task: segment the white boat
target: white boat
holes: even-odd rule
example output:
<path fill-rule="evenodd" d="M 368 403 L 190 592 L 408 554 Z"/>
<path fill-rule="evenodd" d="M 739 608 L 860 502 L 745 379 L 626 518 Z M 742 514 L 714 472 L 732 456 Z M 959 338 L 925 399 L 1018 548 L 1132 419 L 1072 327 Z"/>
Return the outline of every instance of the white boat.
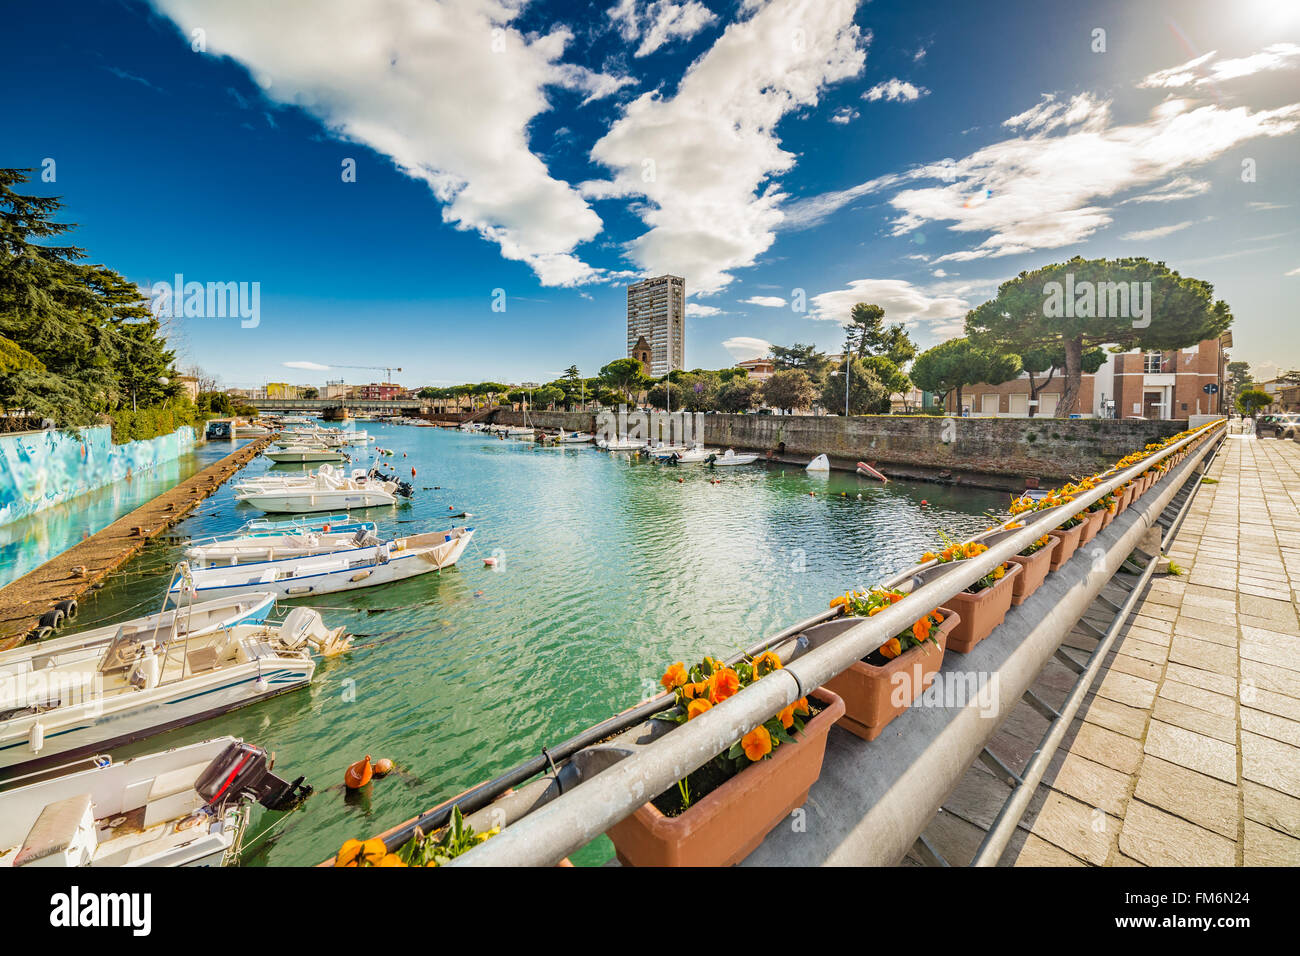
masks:
<path fill-rule="evenodd" d="M 562 444 L 578 444 L 582 443 L 593 442 L 595 438 L 595 434 L 576 432 L 561 431 L 555 439 L 557 441 Z"/>
<path fill-rule="evenodd" d="M 184 552 L 191 568 L 228 567 L 320 555 L 371 547 L 379 543 L 373 524 L 367 522 L 365 527 L 347 525 L 338 530 L 320 531 L 297 531 L 280 534 L 247 536 L 191 545 Z"/>
<path fill-rule="evenodd" d="M 733 449 L 727 449 L 724 454 L 714 456 L 708 463 L 715 466 L 735 466 L 752 464 L 758 460 L 760 456 L 757 454 L 736 454 Z"/>
<path fill-rule="evenodd" d="M 292 513 L 331 512 L 396 504 L 399 497 L 411 498 L 413 491 L 412 486 L 404 480 L 385 480 L 377 477 L 345 478 L 332 472 L 319 474 L 305 484 L 290 480 L 278 485 L 254 484 L 236 490 L 235 501 L 247 503 L 266 512 Z M 322 466 L 321 473 L 329 466 Z"/>
<path fill-rule="evenodd" d="M 329 449 L 322 446 L 289 445 L 283 447 L 280 451 L 264 453 L 265 457 L 276 463 L 298 463 L 348 461 L 348 456 L 342 452 L 334 449 Z"/>
<path fill-rule="evenodd" d="M 418 534 L 366 546 L 325 554 L 282 558 L 263 562 L 189 569 L 171 588 L 171 599 L 177 602 L 239 593 L 270 591 L 285 599 L 328 594 L 384 584 L 447 568 L 457 562 L 473 535 L 473 528 L 453 528 L 448 531 Z"/>
<path fill-rule="evenodd" d="M 276 596 L 267 592 L 247 592 L 174 609 L 166 609 L 150 615 L 23 645 L 0 653 L 0 700 L 5 696 L 7 683 L 13 674 L 50 668 L 77 658 L 92 657 L 100 653 L 123 628 L 135 633 L 147 634 L 162 642 L 189 634 L 196 636 L 239 625 L 262 623 L 273 606 Z M 161 602 L 165 607 L 167 600 L 165 596 Z"/>
<path fill-rule="evenodd" d="M 317 666 L 309 648 L 313 646 L 326 656 L 345 650 L 348 643 L 340 628 L 329 629 L 313 609 L 299 606 L 279 626 L 264 624 L 237 625 L 201 634 L 172 635 L 160 644 L 150 632 L 122 627 L 115 638 L 93 656 L 74 655 L 72 660 L 53 659 L 40 668 L 7 666 L 2 671 L 7 678 L 0 692 L 0 770 L 61 762 L 118 747 L 166 731 L 192 724 L 306 685 Z"/>
<path fill-rule="evenodd" d="M 610 451 L 624 451 L 641 450 L 647 446 L 647 441 L 642 439 L 633 439 L 625 436 L 621 438 L 601 439 L 596 442 L 597 447 Z"/>
<path fill-rule="evenodd" d="M 530 427 L 525 427 L 513 426 L 508 428 L 505 433 L 509 437 L 523 439 L 531 439 L 535 437 L 535 430 Z"/>
<path fill-rule="evenodd" d="M 702 443 L 697 443 L 689 448 L 682 451 L 675 451 L 666 455 L 657 455 L 660 459 L 670 464 L 685 464 L 702 463 L 717 456 L 716 450 L 707 450 Z"/>
<path fill-rule="evenodd" d="M 806 467 L 806 471 L 810 472 L 827 473 L 830 471 L 829 459 L 826 454 L 821 454 L 812 460 Z"/>
<path fill-rule="evenodd" d="M 233 861 L 254 800 L 275 811 L 290 810 L 312 792 L 300 779 L 289 784 L 271 772 L 272 761 L 267 752 L 230 735 L 114 763 L 109 757 L 96 758 L 93 766 L 0 792 L 0 867 L 138 867 L 219 866 Z"/>
<path fill-rule="evenodd" d="M 262 437 L 272 434 L 271 429 L 260 425 L 250 424 L 240 424 L 235 427 L 234 432 L 235 437 Z"/>

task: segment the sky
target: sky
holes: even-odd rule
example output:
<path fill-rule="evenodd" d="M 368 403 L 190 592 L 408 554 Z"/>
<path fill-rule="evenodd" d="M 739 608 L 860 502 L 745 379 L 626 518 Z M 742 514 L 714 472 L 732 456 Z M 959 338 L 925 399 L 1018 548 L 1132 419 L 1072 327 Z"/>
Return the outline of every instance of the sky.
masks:
<path fill-rule="evenodd" d="M 687 278 L 687 367 L 720 368 L 796 341 L 838 351 L 851 304 L 876 302 L 924 348 L 961 333 L 963 316 L 1021 271 L 1068 259 L 1143 255 L 1210 283 L 1235 314 L 1233 358 L 1251 362 L 1258 379 L 1300 364 L 1300 4 L 1275 0 L 1107 2 L 905 2 L 837 0 L 275 0 L 50 0 L 7 10 L 0 55 L 6 110 L 0 129 L 0 165 L 34 168 L 30 192 L 62 197 L 75 244 L 148 290 L 180 273 L 186 281 L 246 283 L 258 292 L 256 320 L 194 315 L 170 323 L 182 365 L 198 365 L 228 386 L 382 380 L 387 365 L 401 384 L 550 380 L 575 363 L 587 376 L 626 352 L 625 285 L 667 271 Z"/>

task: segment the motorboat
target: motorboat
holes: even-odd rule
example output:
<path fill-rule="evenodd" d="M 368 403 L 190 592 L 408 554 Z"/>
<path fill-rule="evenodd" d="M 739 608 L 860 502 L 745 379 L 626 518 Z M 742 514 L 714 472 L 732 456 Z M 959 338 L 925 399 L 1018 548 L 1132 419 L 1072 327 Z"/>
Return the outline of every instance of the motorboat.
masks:
<path fill-rule="evenodd" d="M 240 624 L 197 634 L 153 631 L 135 626 L 120 626 L 114 639 L 90 653 L 37 654 L 20 664 L 5 664 L 0 670 L 0 769 L 30 768 L 97 753 L 210 718 L 307 685 L 315 670 L 314 648 L 325 657 L 337 654 L 349 646 L 342 627 L 329 629 L 315 610 L 301 606 L 292 610 L 282 624 Z"/>
<path fill-rule="evenodd" d="M 697 443 L 683 451 L 675 451 L 670 454 L 656 456 L 666 463 L 672 465 L 702 463 L 717 456 L 717 451 L 706 449 L 702 443 Z"/>
<path fill-rule="evenodd" d="M 507 437 L 530 440 L 535 437 L 535 430 L 530 427 L 518 427 L 512 426 L 507 429 L 505 433 Z"/>
<path fill-rule="evenodd" d="M 234 433 L 235 437 L 262 437 L 271 435 L 273 431 L 269 428 L 261 425 L 251 424 L 237 424 L 234 429 Z"/>
<path fill-rule="evenodd" d="M 259 490 L 301 488 L 312 488 L 323 482 L 365 481 L 368 473 L 365 469 L 353 468 L 350 474 L 330 464 L 323 464 L 316 471 L 280 473 L 270 472 L 241 479 L 233 485 L 236 494 Z"/>
<path fill-rule="evenodd" d="M 888 483 L 889 479 L 879 471 L 867 463 L 860 461 L 856 463 L 856 473 L 865 477 L 869 477 L 877 479 L 884 483 Z"/>
<path fill-rule="evenodd" d="M 308 597 L 380 585 L 453 566 L 457 562 L 473 535 L 473 528 L 453 528 L 448 531 L 418 534 L 325 554 L 283 557 L 262 562 L 192 568 L 175 582 L 169 594 L 174 602 L 256 591 L 270 591 L 283 598 Z"/>
<path fill-rule="evenodd" d="M 344 478 L 333 473 L 318 475 L 307 484 L 289 483 L 279 486 L 268 485 L 254 486 L 236 492 L 236 501 L 246 503 L 267 512 L 290 513 L 301 513 L 345 510 L 392 505 L 396 504 L 399 498 L 410 498 L 413 494 L 413 487 L 404 480 L 385 480 L 373 470 L 364 478 Z"/>
<path fill-rule="evenodd" d="M 759 460 L 759 454 L 736 454 L 733 449 L 728 449 L 721 455 L 715 455 L 708 459 L 707 463 L 714 466 L 735 466 L 751 464 Z"/>
<path fill-rule="evenodd" d="M 588 433 L 561 431 L 554 440 L 562 444 L 576 444 L 593 442 L 595 438 L 594 434 Z"/>
<path fill-rule="evenodd" d="M 324 531 L 294 531 L 282 533 L 228 538 L 189 545 L 183 553 L 192 568 L 224 567 L 312 556 L 372 547 L 379 542 L 373 523 L 361 523 L 347 523 L 336 528 L 330 526 Z"/>
<path fill-rule="evenodd" d="M 197 636 L 233 626 L 262 623 L 274 605 L 275 596 L 267 592 L 247 592 L 188 605 L 179 609 L 166 609 L 166 596 L 160 603 L 165 608 L 153 614 L 22 645 L 0 653 L 0 697 L 3 697 L 6 675 L 50 667 L 60 661 L 96 655 L 115 638 L 123 627 L 133 632 L 152 635 L 156 641 L 166 641 L 189 634 Z"/>
<path fill-rule="evenodd" d="M 87 761 L 90 765 L 52 778 L 20 785 L 0 793 L 0 867 L 145 867 L 218 866 L 233 862 L 254 801 L 273 811 L 290 811 L 313 792 L 301 777 L 289 783 L 272 772 L 273 758 L 261 748 L 229 735 L 114 763 L 106 756 Z"/>
<path fill-rule="evenodd" d="M 276 463 L 300 463 L 345 461 L 349 460 L 348 456 L 343 452 L 321 446 L 297 445 L 286 445 L 280 451 L 272 452 L 265 452 L 265 457 Z"/>
<path fill-rule="evenodd" d="M 830 467 L 828 456 L 823 453 L 814 458 L 806 467 L 806 471 L 818 473 L 829 473 Z"/>
<path fill-rule="evenodd" d="M 640 439 L 633 439 L 625 436 L 621 438 L 617 437 L 606 439 L 600 439 L 595 442 L 598 448 L 610 451 L 631 451 L 644 449 L 648 444 L 646 440 Z"/>

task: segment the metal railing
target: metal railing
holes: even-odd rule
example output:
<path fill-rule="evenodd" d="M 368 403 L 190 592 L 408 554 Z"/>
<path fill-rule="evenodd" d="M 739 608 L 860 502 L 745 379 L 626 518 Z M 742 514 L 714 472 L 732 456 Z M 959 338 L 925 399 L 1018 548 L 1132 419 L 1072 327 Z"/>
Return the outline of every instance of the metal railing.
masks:
<path fill-rule="evenodd" d="M 1127 599 L 1117 608 L 1112 622 L 1100 639 L 1062 706 L 1056 711 L 1036 698 L 1030 702 L 1051 722 L 1022 773 L 1013 777 L 1012 791 L 978 848 L 970 865 L 974 867 L 992 867 L 998 864 L 1083 702 L 1101 672 L 1103 663 L 1143 594 L 1165 551 L 1189 510 L 1199 479 L 1217 453 L 1216 448 L 1209 450 L 1204 464 L 1192 477 L 1196 481 L 1162 537 L 1159 548 L 1148 559 L 1135 584 L 1123 584 L 1130 589 Z"/>
<path fill-rule="evenodd" d="M 720 753 L 753 728 L 871 653 L 917 620 L 919 608 L 937 608 L 1047 533 L 1158 463 L 1199 442 L 1222 423 L 1211 423 L 1195 433 L 1102 481 L 1067 504 L 1022 518 L 1023 525 L 976 557 L 953 563 L 951 570 L 912 591 L 909 597 L 858 623 L 831 642 L 811 650 L 694 719 L 506 827 L 501 833 L 453 861 L 452 865 L 552 865 L 590 841 Z M 908 577 L 927 567 L 928 563 L 906 571 Z"/>

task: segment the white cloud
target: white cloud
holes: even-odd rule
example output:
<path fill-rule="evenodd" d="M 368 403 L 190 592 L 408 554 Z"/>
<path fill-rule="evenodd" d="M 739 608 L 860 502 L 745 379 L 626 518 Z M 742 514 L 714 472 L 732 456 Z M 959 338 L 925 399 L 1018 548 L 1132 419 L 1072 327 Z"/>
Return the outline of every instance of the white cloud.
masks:
<path fill-rule="evenodd" d="M 905 181 L 908 177 L 904 175 L 889 174 L 844 190 L 839 190 L 791 201 L 781 207 L 784 218 L 781 224 L 782 229 L 805 229 L 816 225 L 841 208 L 859 198 L 885 189 Z"/>
<path fill-rule="evenodd" d="M 770 296 L 753 296 L 744 300 L 740 300 L 742 304 L 748 304 L 770 308 L 780 308 L 787 305 L 787 301 L 784 297 Z"/>
<path fill-rule="evenodd" d="M 782 148 L 775 129 L 782 118 L 797 108 L 816 105 L 825 86 L 858 75 L 865 59 L 859 28 L 853 23 L 856 0 L 772 0 L 764 6 L 746 5 L 747 18 L 731 23 L 710 49 L 690 66 L 672 95 L 648 92 L 625 106 L 623 115 L 593 147 L 592 158 L 614 172 L 609 182 L 583 184 L 585 196 L 645 197 L 638 211 L 650 229 L 625 247 L 637 265 L 652 274 L 667 272 L 691 277 L 693 288 L 703 293 L 716 292 L 732 281 L 732 270 L 752 265 L 771 245 L 782 219 L 781 192 L 773 179 L 794 167 L 797 157 Z"/>
<path fill-rule="evenodd" d="M 888 101 L 914 101 L 929 94 L 929 90 L 924 87 L 918 87 L 909 82 L 894 78 L 874 86 L 863 94 L 862 99 L 871 102 L 883 100 Z"/>
<path fill-rule="evenodd" d="M 743 361 L 754 358 L 764 357 L 770 353 L 771 343 L 761 338 L 747 337 L 732 337 L 720 343 L 729 351 L 735 361 Z"/>
<path fill-rule="evenodd" d="M 328 370 L 332 367 L 308 361 L 289 361 L 280 363 L 285 367 L 302 370 L 314 370 L 321 371 Z"/>
<path fill-rule="evenodd" d="M 853 305 L 860 302 L 874 303 L 885 309 L 885 323 L 900 322 L 915 329 L 923 326 L 932 332 L 945 332 L 959 326 L 968 311 L 973 307 L 971 302 L 955 289 L 966 291 L 984 283 L 968 283 L 947 288 L 922 288 L 903 280 L 891 279 L 861 279 L 850 282 L 846 288 L 823 293 L 813 297 L 809 318 L 847 323 Z"/>
<path fill-rule="evenodd" d="M 1260 211 L 1267 211 L 1288 208 L 1288 204 L 1284 204 L 1269 202 L 1263 202 L 1251 201 L 1246 204 L 1251 208 Z"/>
<path fill-rule="evenodd" d="M 250 0 L 152 0 L 188 38 L 192 30 L 203 28 L 209 54 L 231 58 L 249 71 L 274 103 L 300 107 L 343 139 L 366 146 L 387 157 L 407 175 L 425 182 L 441 203 L 443 220 L 497 244 L 505 258 L 529 264 L 544 285 L 571 285 L 592 281 L 597 275 L 573 250 L 600 233 L 602 221 L 572 186 L 551 176 L 542 160 L 530 150 L 528 128 L 535 117 L 549 109 L 548 88 L 565 88 L 598 99 L 633 81 L 561 62 L 573 34 L 561 25 L 544 34 L 524 34 L 510 24 L 522 5 L 512 0 L 445 0 L 437 4 L 400 0 L 362 6 L 343 0 L 282 0 L 272 5 Z"/>
<path fill-rule="evenodd" d="M 672 0 L 654 0 L 648 3 L 640 3 L 636 0 L 620 0 L 617 5 L 607 10 L 607 14 L 615 23 L 622 37 L 629 42 L 645 37 L 633 56 L 640 58 L 650 54 L 674 38 L 688 39 L 716 21 L 717 17 L 703 4 L 694 0 L 679 3 Z"/>
<path fill-rule="evenodd" d="M 889 200 L 899 211 L 892 233 L 900 236 L 933 222 L 948 222 L 955 233 L 984 233 L 987 237 L 968 249 L 938 257 L 937 263 L 1032 252 L 1078 243 L 1111 222 L 1110 210 L 1099 203 L 1128 191 L 1163 181 L 1185 169 L 1210 162 L 1228 150 L 1256 137 L 1288 135 L 1300 125 L 1300 104 L 1253 112 L 1245 107 L 1226 108 L 1217 104 L 1196 105 L 1185 100 L 1167 100 L 1156 107 L 1145 122 L 1114 126 L 1110 121 L 1109 104 L 1083 93 L 1062 104 L 1046 96 L 1037 108 L 1013 117 L 1014 125 L 1037 130 L 990 145 L 957 160 L 946 160 L 911 172 L 912 178 L 936 180 L 940 185 L 903 189 Z"/>
<path fill-rule="evenodd" d="M 933 275 L 940 278 L 946 277 L 948 274 L 943 268 L 938 268 L 933 270 Z"/>
<path fill-rule="evenodd" d="M 841 125 L 846 125 L 853 120 L 858 118 L 860 114 L 855 110 L 848 106 L 837 109 L 830 118 L 830 122 Z"/>
<path fill-rule="evenodd" d="M 1289 271 L 1284 274 L 1286 276 L 1300 276 L 1300 267 Z"/>
<path fill-rule="evenodd" d="M 1196 180 L 1189 176 L 1181 175 L 1147 193 L 1133 197 L 1124 201 L 1135 203 L 1159 202 L 1174 201 L 1193 197 L 1204 194 L 1210 190 L 1211 186 L 1209 182 L 1201 180 Z"/>
<path fill-rule="evenodd" d="M 722 310 L 718 307 L 705 305 L 697 303 L 687 302 L 685 309 L 685 315 L 688 317 L 711 317 L 723 314 Z"/>
<path fill-rule="evenodd" d="M 1258 52 L 1245 57 L 1212 61 L 1218 51 L 1213 51 L 1177 66 L 1154 72 L 1143 79 L 1138 85 L 1145 88 L 1182 88 L 1215 84 L 1264 72 L 1291 68 L 1300 57 L 1300 44 L 1280 42 L 1271 45 Z"/>
<path fill-rule="evenodd" d="M 1163 237 L 1182 230 L 1194 224 L 1192 219 L 1174 224 L 1126 233 L 1119 237 L 1123 240 L 1133 240 L 1144 241 Z"/>

